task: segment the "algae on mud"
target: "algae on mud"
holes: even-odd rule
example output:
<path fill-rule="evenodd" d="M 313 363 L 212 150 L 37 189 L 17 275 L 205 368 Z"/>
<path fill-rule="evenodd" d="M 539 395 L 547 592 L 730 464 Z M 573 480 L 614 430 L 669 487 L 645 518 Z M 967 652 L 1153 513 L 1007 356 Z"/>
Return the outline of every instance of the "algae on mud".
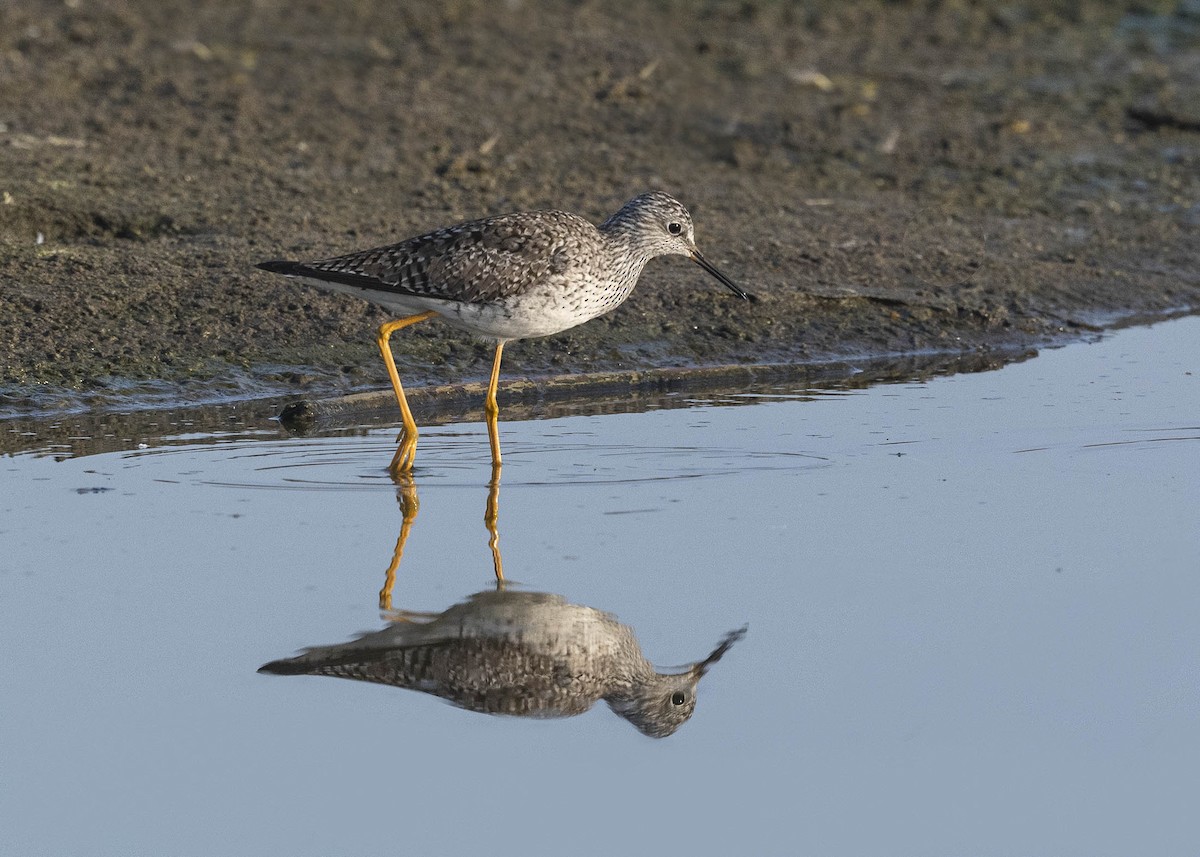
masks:
<path fill-rule="evenodd" d="M 566 334 L 513 346 L 509 371 L 537 375 L 694 365 L 798 361 L 861 354 L 1035 347 L 1128 315 L 1200 308 L 1200 137 L 1198 131 L 1200 21 L 1193 3 L 992 4 L 700 2 L 549 4 L 458 2 L 303 4 L 68 3 L 33 0 L 0 11 L 0 386 L 8 412 L 110 400 L 164 380 L 197 397 L 353 389 L 386 384 L 371 335 L 384 316 L 364 302 L 276 282 L 251 267 L 262 258 L 372 246 L 465 218 L 527 208 L 560 207 L 597 219 L 635 192 L 668 189 L 694 211 L 713 260 L 762 299 L 745 307 L 713 296 L 689 264 L 656 262 L 624 308 Z M 435 324 L 395 338 L 407 382 L 447 384 L 483 378 L 490 347 Z"/>

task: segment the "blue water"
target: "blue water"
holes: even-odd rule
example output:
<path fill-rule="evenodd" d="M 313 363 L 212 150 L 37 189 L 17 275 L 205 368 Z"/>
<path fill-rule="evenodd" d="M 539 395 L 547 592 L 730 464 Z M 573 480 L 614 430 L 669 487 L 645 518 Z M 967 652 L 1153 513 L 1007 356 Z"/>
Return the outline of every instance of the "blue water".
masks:
<path fill-rule="evenodd" d="M 549 721 L 494 718 L 457 709 L 421 693 L 324 678 L 259 676 L 261 663 L 382 626 L 376 599 L 401 526 L 401 506 L 385 472 L 396 431 L 297 439 L 197 435 L 192 443 L 59 460 L 31 453 L 0 462 L 0 854 L 552 854 L 1103 855 L 1195 853 L 1200 841 L 1200 375 L 1200 318 L 1187 318 L 1053 351 L 998 371 L 862 390 L 759 393 L 750 407 L 698 401 L 690 409 L 501 423 L 506 460 L 499 497 L 498 537 L 508 579 L 618 614 L 660 666 L 702 658 L 725 632 L 748 621 L 749 633 L 702 681 L 696 714 L 675 736 L 654 742 L 600 706 L 578 718 Z M 437 612 L 492 582 L 485 514 L 490 470 L 482 425 L 432 427 L 422 434 L 416 479 L 420 503 L 396 578 L 395 606 Z"/>

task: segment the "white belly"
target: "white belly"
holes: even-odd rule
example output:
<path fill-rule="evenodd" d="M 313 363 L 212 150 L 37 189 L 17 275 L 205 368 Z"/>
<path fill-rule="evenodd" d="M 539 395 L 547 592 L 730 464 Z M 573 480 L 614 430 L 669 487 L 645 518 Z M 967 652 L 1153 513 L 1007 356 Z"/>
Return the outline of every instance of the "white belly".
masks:
<path fill-rule="evenodd" d="M 602 296 L 594 294 L 588 299 L 581 299 L 578 294 L 567 290 L 550 289 L 492 303 L 463 303 L 439 299 L 395 294 L 368 288 L 307 278 L 297 278 L 323 290 L 356 296 L 380 306 L 399 318 L 434 310 L 448 324 L 475 334 L 499 340 L 511 340 L 551 335 L 576 326 L 616 307 L 626 297 L 614 295 Z"/>

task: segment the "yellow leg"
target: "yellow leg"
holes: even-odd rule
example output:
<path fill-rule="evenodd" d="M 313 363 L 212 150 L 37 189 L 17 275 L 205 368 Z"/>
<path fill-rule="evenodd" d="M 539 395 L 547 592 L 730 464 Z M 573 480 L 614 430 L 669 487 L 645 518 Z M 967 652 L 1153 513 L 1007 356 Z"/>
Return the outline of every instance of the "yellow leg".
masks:
<path fill-rule="evenodd" d="M 494 572 L 498 589 L 505 585 L 497 524 L 498 515 L 499 490 L 502 465 L 498 433 L 498 417 L 499 411 L 496 395 L 504 342 L 500 341 L 497 345 L 487 393 L 485 399 L 485 414 L 492 454 L 492 477 L 489 483 L 489 495 L 485 515 L 485 524 L 489 532 L 489 546 L 493 555 Z"/>
<path fill-rule="evenodd" d="M 498 469 L 501 464 L 501 454 L 498 433 L 498 419 L 499 409 L 496 399 L 496 395 L 504 342 L 500 341 L 497 345 L 484 407 L 491 448 L 494 473 L 494 481 L 498 484 Z"/>
<path fill-rule="evenodd" d="M 485 524 L 489 533 L 489 544 L 493 557 L 494 571 L 498 589 L 504 588 L 505 580 L 503 573 L 497 524 L 498 518 L 498 507 L 501 467 L 500 463 L 494 463 L 491 480 L 489 484 L 489 494 L 485 514 Z"/>
<path fill-rule="evenodd" d="M 403 436 L 389 467 L 393 474 L 410 472 L 413 465 L 418 431 L 404 394 L 389 343 L 390 337 L 395 331 L 435 316 L 437 312 L 430 311 L 388 322 L 381 325 L 378 332 L 377 343 L 387 369 L 402 416 L 403 426 Z"/>
<path fill-rule="evenodd" d="M 381 610 L 390 611 L 392 607 L 392 593 L 395 583 L 395 575 L 401 560 L 411 527 L 419 510 L 419 501 L 413 479 L 406 477 L 399 483 L 398 498 L 402 514 L 401 530 L 396 543 L 391 561 L 386 571 L 385 583 L 379 594 L 379 605 Z"/>

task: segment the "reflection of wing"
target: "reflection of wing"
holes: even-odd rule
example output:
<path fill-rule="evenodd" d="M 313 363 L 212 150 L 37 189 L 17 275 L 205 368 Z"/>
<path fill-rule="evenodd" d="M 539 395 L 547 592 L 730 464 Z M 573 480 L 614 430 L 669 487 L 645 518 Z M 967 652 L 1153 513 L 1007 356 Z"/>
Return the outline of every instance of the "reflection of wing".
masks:
<path fill-rule="evenodd" d="M 310 666 L 374 661 L 400 649 L 456 642 L 464 638 L 493 639 L 515 644 L 522 640 L 535 640 L 548 634 L 560 638 L 586 632 L 571 629 L 582 621 L 616 622 L 610 615 L 594 609 L 568 603 L 563 597 L 552 593 L 506 590 L 489 590 L 474 594 L 438 614 L 406 614 L 420 619 L 393 622 L 379 631 L 365 633 L 345 643 L 307 648 L 297 657 L 273 662 L 269 671 L 284 674 L 303 674 Z M 284 664 L 292 665 L 284 671 Z"/>
<path fill-rule="evenodd" d="M 471 303 L 487 303 L 524 292 L 549 276 L 565 272 L 572 263 L 572 249 L 579 246 L 578 235 L 597 232 L 594 226 L 576 215 L 555 211 L 538 211 L 474 221 L 432 232 L 395 244 L 332 258 L 304 263 L 274 262 L 259 266 L 279 273 L 330 281 L 387 292 Z"/>
<path fill-rule="evenodd" d="M 566 662 L 550 655 L 529 651 L 505 641 L 465 637 L 433 644 L 387 649 L 336 646 L 310 650 L 298 658 L 267 663 L 258 671 L 285 675 L 305 674 L 338 677 L 415 690 L 435 695 L 463 708 L 484 713 L 542 717 L 571 716 L 588 710 L 601 693 L 583 694 Z"/>
<path fill-rule="evenodd" d="M 587 710 L 610 686 L 616 652 L 623 645 L 613 630 L 624 629 L 607 613 L 566 602 L 560 595 L 514 591 L 490 591 L 477 594 L 427 622 L 399 622 L 344 644 L 311 648 L 294 658 L 275 661 L 260 667 L 260 672 L 288 675 L 325 675 L 417 690 L 436 695 L 460 707 L 487 713 L 550 717 L 577 714 Z"/>

